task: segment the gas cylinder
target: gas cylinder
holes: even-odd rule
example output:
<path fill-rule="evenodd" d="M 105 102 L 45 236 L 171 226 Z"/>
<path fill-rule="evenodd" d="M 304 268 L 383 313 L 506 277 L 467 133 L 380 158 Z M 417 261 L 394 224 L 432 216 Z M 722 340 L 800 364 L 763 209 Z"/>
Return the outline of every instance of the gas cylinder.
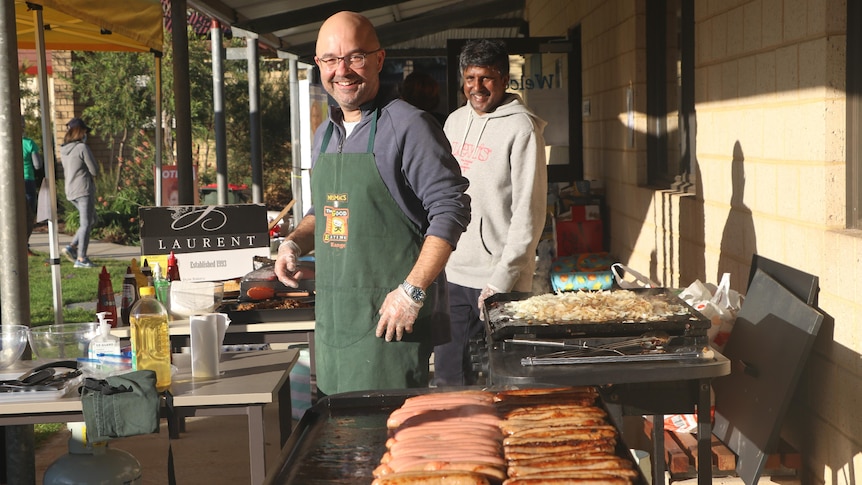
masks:
<path fill-rule="evenodd" d="M 82 485 L 89 484 L 112 485 L 138 485 L 143 483 L 142 474 L 142 467 L 136 458 L 126 451 L 110 448 L 107 441 L 89 443 L 86 439 L 86 430 L 84 422 L 77 422 L 67 425 L 72 433 L 69 442 L 69 453 L 55 460 L 46 470 L 43 477 L 43 485 Z"/>

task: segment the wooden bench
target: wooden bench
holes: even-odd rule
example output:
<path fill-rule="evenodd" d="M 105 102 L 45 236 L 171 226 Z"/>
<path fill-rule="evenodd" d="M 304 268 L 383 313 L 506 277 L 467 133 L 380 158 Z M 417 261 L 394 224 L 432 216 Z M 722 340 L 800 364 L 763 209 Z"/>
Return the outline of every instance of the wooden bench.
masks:
<path fill-rule="evenodd" d="M 697 441 L 696 434 L 681 432 L 664 431 L 666 469 L 670 475 L 670 481 L 693 478 L 697 476 L 696 470 L 698 465 L 697 452 Z M 779 443 L 778 452 L 769 456 L 761 476 L 788 477 L 798 476 L 798 472 L 802 466 L 801 455 L 783 440 Z M 736 455 L 713 434 L 712 439 L 712 465 L 714 477 L 736 476 Z M 644 419 L 644 431 L 648 438 L 652 436 L 653 422 L 648 419 Z"/>

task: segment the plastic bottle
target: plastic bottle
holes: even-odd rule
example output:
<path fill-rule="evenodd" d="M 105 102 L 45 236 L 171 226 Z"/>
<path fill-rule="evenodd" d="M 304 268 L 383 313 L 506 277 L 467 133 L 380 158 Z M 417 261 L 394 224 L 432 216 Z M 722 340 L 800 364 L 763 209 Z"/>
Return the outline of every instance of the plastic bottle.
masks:
<path fill-rule="evenodd" d="M 96 310 L 98 314 L 102 312 L 106 313 L 112 327 L 117 326 L 119 320 L 115 297 L 111 282 L 110 275 L 104 265 L 99 277 L 98 297 Z"/>
<path fill-rule="evenodd" d="M 144 258 L 143 264 L 140 269 L 142 273 L 146 280 L 146 283 L 143 285 L 139 285 L 139 287 L 148 286 L 153 286 L 153 274 L 150 266 L 148 265 L 148 261 Z"/>
<path fill-rule="evenodd" d="M 169 388 L 171 383 L 171 347 L 169 335 L 169 318 L 167 310 L 155 297 L 155 288 L 151 286 L 146 286 L 139 289 L 140 298 L 132 307 L 130 316 L 133 368 L 137 370 L 154 370 L 157 377 L 156 389 L 161 392 Z"/>
<path fill-rule="evenodd" d="M 136 279 L 137 288 L 141 288 L 147 285 L 146 276 L 143 274 L 136 258 L 131 258 L 131 269 Z"/>
<path fill-rule="evenodd" d="M 88 352 L 90 358 L 98 358 L 100 353 L 114 356 L 121 354 L 120 338 L 110 334 L 111 326 L 108 321 L 108 312 L 98 312 L 97 316 L 99 320 L 99 333 L 90 342 Z"/>
<path fill-rule="evenodd" d="M 169 308 L 170 287 L 171 283 L 166 279 L 162 275 L 160 264 L 157 262 L 152 266 L 153 278 L 153 283 L 156 293 L 156 298 L 167 308 Z"/>
<path fill-rule="evenodd" d="M 171 251 L 167 260 L 166 279 L 169 281 L 179 281 L 180 277 L 177 259 L 173 251 Z"/>
<path fill-rule="evenodd" d="M 130 326 L 130 321 L 129 319 L 131 308 L 138 299 L 138 290 L 137 281 L 133 272 L 130 266 L 127 266 L 126 273 L 122 285 L 121 312 L 121 325 L 126 326 Z"/>

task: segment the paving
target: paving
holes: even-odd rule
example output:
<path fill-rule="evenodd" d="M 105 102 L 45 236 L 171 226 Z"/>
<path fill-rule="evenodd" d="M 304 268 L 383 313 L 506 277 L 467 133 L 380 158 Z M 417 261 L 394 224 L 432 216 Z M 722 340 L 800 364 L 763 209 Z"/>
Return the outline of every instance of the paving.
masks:
<path fill-rule="evenodd" d="M 140 247 L 134 247 L 96 240 L 91 239 L 88 251 L 88 256 L 92 259 L 120 259 L 131 260 L 131 258 L 140 258 Z M 39 253 L 50 254 L 50 236 L 45 226 L 37 228 L 31 236 L 29 241 L 30 249 Z M 58 233 L 58 251 L 71 242 L 72 236 L 62 233 Z M 63 258 L 62 254 L 58 253 L 57 256 Z"/>

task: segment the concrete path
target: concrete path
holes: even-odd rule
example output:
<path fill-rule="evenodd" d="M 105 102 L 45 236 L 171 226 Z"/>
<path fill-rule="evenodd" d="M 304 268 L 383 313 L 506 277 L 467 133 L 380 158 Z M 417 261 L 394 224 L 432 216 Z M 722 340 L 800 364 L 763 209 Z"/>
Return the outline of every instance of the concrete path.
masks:
<path fill-rule="evenodd" d="M 131 258 L 141 258 L 140 247 L 122 245 L 91 239 L 88 251 L 88 256 L 92 259 L 120 259 L 131 260 Z M 42 226 L 37 228 L 31 236 L 29 242 L 31 250 L 41 253 L 50 254 L 50 237 L 46 226 Z M 72 236 L 62 233 L 58 234 L 58 251 L 71 242 Z M 58 257 L 64 257 L 59 252 Z"/>

